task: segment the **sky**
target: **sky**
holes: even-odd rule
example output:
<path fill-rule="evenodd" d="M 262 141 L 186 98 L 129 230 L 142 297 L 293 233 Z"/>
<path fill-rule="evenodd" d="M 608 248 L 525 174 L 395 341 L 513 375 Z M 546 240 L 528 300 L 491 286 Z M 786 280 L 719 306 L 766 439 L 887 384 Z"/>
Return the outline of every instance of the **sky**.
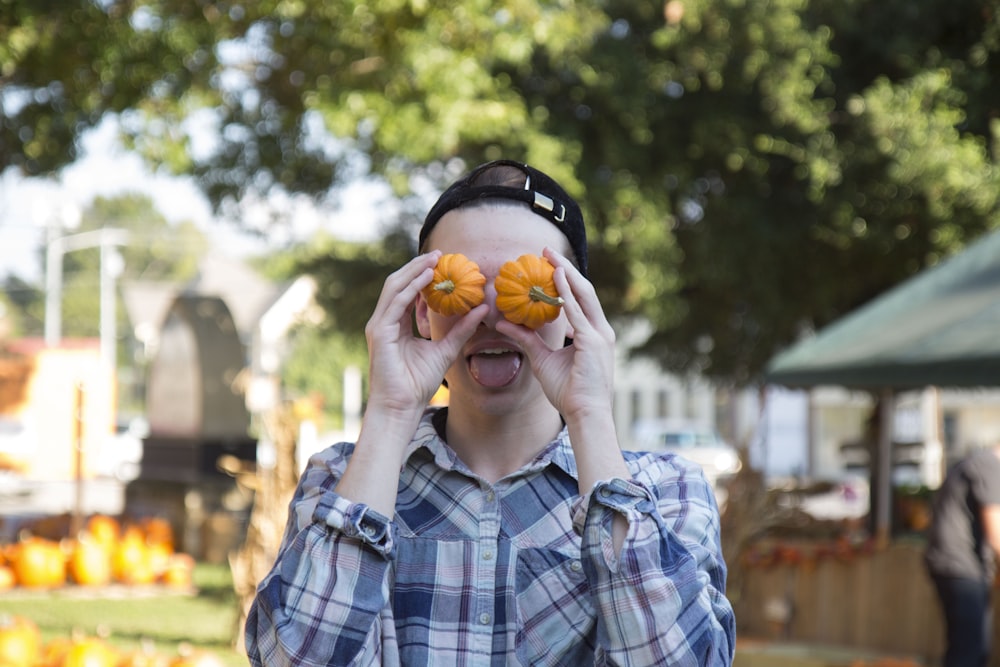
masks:
<path fill-rule="evenodd" d="M 366 202 L 390 196 L 384 187 L 360 182 L 347 186 L 339 199 L 339 206 L 319 209 L 306 198 L 295 198 L 281 203 L 283 210 L 292 211 L 293 231 L 287 238 L 265 240 L 238 231 L 234 225 L 214 219 L 209 203 L 190 179 L 153 173 L 138 156 L 125 150 L 117 140 L 117 126 L 110 119 L 82 137 L 82 157 L 61 171 L 56 177 L 47 179 L 24 179 L 12 168 L 0 174 L 0 279 L 11 273 L 30 283 L 41 284 L 43 280 L 39 247 L 44 242 L 46 225 L 56 223 L 70 234 L 74 222 L 97 196 L 109 197 L 136 192 L 150 195 L 156 208 L 169 222 L 194 221 L 206 232 L 215 252 L 242 258 L 274 249 L 276 243 L 307 239 L 321 229 L 339 238 L 362 241 L 378 238 L 383 226 L 378 213 Z"/>

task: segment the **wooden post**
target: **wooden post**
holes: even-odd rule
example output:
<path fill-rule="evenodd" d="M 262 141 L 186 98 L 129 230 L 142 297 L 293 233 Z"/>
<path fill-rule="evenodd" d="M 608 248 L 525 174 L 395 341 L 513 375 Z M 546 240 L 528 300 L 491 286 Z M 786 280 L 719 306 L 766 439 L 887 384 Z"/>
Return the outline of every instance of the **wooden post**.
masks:
<path fill-rule="evenodd" d="M 891 475 L 893 466 L 892 457 L 895 406 L 894 401 L 894 393 L 892 389 L 883 389 L 878 399 L 880 406 L 880 422 L 878 426 L 878 449 L 876 483 L 876 489 L 872 490 L 877 498 L 875 522 L 875 543 L 881 548 L 887 547 L 891 537 L 892 487 Z"/>
<path fill-rule="evenodd" d="M 84 434 L 83 421 L 84 417 L 83 408 L 84 391 L 82 382 L 76 382 L 74 396 L 74 471 L 75 497 L 70 528 L 70 534 L 73 538 L 80 532 L 83 526 L 84 484 L 84 445 L 83 440 Z"/>

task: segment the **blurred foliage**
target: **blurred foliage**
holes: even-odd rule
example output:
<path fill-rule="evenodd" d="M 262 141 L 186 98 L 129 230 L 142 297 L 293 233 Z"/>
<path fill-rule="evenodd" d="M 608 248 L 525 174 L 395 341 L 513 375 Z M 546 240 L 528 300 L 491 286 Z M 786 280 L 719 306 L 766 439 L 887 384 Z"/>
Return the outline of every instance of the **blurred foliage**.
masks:
<path fill-rule="evenodd" d="M 365 340 L 357 336 L 350 336 L 338 331 L 325 328 L 303 326 L 294 331 L 291 340 L 291 352 L 285 363 L 282 375 L 283 390 L 291 397 L 308 400 L 319 400 L 316 408 L 325 420 L 319 426 L 324 430 L 337 430 L 344 428 L 344 385 L 345 371 L 350 367 L 355 367 L 361 372 L 363 377 L 367 377 L 367 358 Z"/>
<path fill-rule="evenodd" d="M 30 174 L 46 173 L 76 157 L 75 138 L 107 112 L 118 112 L 135 148 L 157 163 L 198 176 L 218 209 L 239 214 L 239 201 L 283 191 L 333 197 L 342 180 L 369 171 L 386 179 L 404 199 L 399 231 L 379 247 L 315 249 L 302 264 L 321 279 L 323 301 L 339 330 L 359 335 L 384 276 L 412 253 L 413 225 L 426 207 L 425 195 L 476 162 L 503 156 L 530 161 L 560 179 L 585 207 L 592 247 L 592 274 L 608 313 L 623 321 L 639 315 L 653 322 L 655 332 L 642 350 L 676 372 L 696 371 L 736 384 L 753 382 L 775 351 L 948 255 L 1000 223 L 1000 89 L 990 81 L 1000 68 L 1000 9 L 996 0 L 787 0 L 699 0 L 574 2 L 378 0 L 263 0 L 254 3 L 165 0 L 76 0 L 73 4 L 11 0 L 0 4 L 0 167 L 15 165 Z"/>
<path fill-rule="evenodd" d="M 25 311 L 32 302 L 40 298 L 40 293 L 24 281 L 12 275 L 8 275 L 3 282 L 2 288 L 0 288 L 0 342 L 24 335 L 24 331 L 31 326 Z"/>

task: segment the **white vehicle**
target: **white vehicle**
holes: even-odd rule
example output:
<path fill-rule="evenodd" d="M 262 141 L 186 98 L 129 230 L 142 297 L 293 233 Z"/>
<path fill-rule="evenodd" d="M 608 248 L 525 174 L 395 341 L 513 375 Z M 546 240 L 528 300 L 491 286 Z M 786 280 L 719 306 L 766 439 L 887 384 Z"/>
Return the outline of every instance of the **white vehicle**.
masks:
<path fill-rule="evenodd" d="M 99 476 L 113 478 L 121 482 L 128 482 L 137 478 L 140 471 L 143 452 L 143 440 L 148 434 L 148 425 L 144 419 L 140 417 L 126 422 L 119 423 L 114 434 L 110 435 L 102 442 L 93 465 L 95 470 Z"/>
<path fill-rule="evenodd" d="M 700 466 L 703 470 L 707 479 L 713 484 L 739 471 L 742 465 L 738 451 L 728 443 L 713 429 L 691 421 L 671 419 L 640 421 L 633 429 L 633 440 L 638 451 L 664 451 L 677 454 Z"/>

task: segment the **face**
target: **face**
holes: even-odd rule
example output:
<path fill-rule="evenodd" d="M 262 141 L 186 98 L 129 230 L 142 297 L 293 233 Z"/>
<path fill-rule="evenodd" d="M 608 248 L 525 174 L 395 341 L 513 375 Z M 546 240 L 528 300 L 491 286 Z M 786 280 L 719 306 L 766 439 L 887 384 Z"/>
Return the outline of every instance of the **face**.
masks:
<path fill-rule="evenodd" d="M 486 278 L 485 302 L 490 308 L 489 313 L 446 374 L 453 402 L 473 399 L 482 410 L 488 405 L 498 410 L 517 402 L 544 400 L 540 388 L 519 348 L 513 341 L 496 331 L 496 322 L 503 320 L 503 314 L 495 307 L 496 294 L 493 284 L 501 265 L 524 254 L 540 254 L 546 246 L 570 256 L 569 242 L 554 225 L 521 205 L 484 205 L 452 210 L 440 219 L 427 241 L 427 250 L 438 249 L 445 253 L 460 253 L 477 263 Z M 457 321 L 458 317 L 445 317 L 430 310 L 422 298 L 418 297 L 416 310 L 418 330 L 424 337 L 440 339 Z M 552 349 L 562 346 L 570 330 L 563 313 L 557 319 L 536 330 Z"/>

